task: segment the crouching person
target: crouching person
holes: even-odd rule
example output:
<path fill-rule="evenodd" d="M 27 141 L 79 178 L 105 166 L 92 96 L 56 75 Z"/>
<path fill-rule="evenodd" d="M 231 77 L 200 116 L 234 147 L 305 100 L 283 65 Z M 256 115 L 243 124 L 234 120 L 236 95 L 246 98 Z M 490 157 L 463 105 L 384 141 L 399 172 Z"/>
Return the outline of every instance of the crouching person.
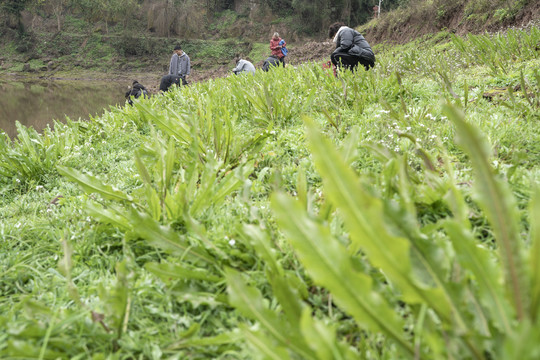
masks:
<path fill-rule="evenodd" d="M 181 80 L 182 80 L 180 76 L 168 74 L 169 75 L 166 75 L 161 78 L 159 90 L 163 92 L 167 92 L 172 85 L 175 85 L 180 86 Z"/>
<path fill-rule="evenodd" d="M 354 72 L 360 63 L 366 70 L 368 70 L 375 65 L 375 56 L 369 44 L 363 36 L 357 31 L 348 27 L 343 23 L 336 22 L 330 26 L 328 36 L 334 40 L 332 41 L 336 44 L 336 48 L 331 55 L 331 60 L 335 67 L 349 69 Z"/>
<path fill-rule="evenodd" d="M 238 57 L 235 58 L 236 67 L 232 70 L 234 74 L 239 75 L 237 74 L 244 73 L 248 73 L 254 75 L 256 70 L 254 65 L 249 61 Z"/>
<path fill-rule="evenodd" d="M 141 84 L 137 81 L 135 81 L 137 80 L 133 81 L 131 89 L 125 94 L 128 104 L 133 105 L 133 98 L 137 99 L 141 97 L 146 98 L 148 98 L 148 92 L 146 88 Z"/>
<path fill-rule="evenodd" d="M 262 68 L 263 71 L 267 72 L 269 71 L 271 67 L 275 67 L 280 65 L 281 63 L 280 59 L 277 56 L 271 55 L 264 61 Z"/>

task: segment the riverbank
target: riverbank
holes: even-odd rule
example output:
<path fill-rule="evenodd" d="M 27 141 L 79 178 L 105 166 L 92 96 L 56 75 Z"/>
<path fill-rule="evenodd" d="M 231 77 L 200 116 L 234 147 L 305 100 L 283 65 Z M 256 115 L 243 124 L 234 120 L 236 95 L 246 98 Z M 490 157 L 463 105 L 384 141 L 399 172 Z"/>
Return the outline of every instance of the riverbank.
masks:
<path fill-rule="evenodd" d="M 517 287 L 537 298 L 537 280 L 523 270 L 521 287 L 511 286 L 501 243 L 512 241 L 512 259 L 527 269 L 536 266 L 538 200 L 533 200 L 540 172 L 538 52 L 529 45 L 540 42 L 540 32 L 510 32 L 508 36 L 418 41 L 381 51 L 375 68 L 336 76 L 315 64 L 205 81 L 110 111 L 90 122 L 72 121 L 41 134 L 23 127 L 18 141 L 0 140 L 0 358 L 87 359 L 250 359 L 267 354 L 269 358 L 344 359 L 460 358 L 482 354 L 477 358 L 516 359 L 535 355 L 537 330 L 530 326 L 538 309 L 532 307 L 519 316 L 513 295 Z"/>

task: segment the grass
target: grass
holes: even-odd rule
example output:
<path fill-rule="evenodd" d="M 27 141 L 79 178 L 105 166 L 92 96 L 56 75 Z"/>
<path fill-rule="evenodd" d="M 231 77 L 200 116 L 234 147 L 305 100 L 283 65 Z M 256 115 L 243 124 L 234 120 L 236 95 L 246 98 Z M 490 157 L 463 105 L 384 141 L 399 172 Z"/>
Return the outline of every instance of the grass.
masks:
<path fill-rule="evenodd" d="M 254 77 L 229 77 L 192 85 L 128 106 L 115 108 L 90 122 L 66 122 L 40 134 L 20 126 L 18 139 L 0 138 L 0 354 L 2 358 L 189 359 L 315 358 L 534 358 L 537 332 L 538 274 L 535 266 L 538 255 L 537 198 L 540 153 L 538 127 L 540 88 L 537 55 L 526 50 L 526 41 L 538 41 L 535 31 L 494 38 L 457 39 L 441 33 L 428 40 L 378 50 L 377 66 L 369 72 L 343 73 L 336 78 L 315 64 L 257 73 Z M 484 94 L 498 87 L 502 96 L 491 99 Z M 509 52 L 492 54 L 506 40 Z"/>

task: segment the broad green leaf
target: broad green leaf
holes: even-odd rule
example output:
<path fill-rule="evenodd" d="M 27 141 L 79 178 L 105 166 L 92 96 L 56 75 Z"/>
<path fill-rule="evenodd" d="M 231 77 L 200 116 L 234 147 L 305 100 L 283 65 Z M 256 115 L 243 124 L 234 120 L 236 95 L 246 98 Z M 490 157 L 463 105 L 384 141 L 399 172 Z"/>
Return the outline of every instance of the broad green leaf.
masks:
<path fill-rule="evenodd" d="M 185 338 L 191 338 L 195 336 L 195 335 L 199 333 L 200 327 L 201 327 L 199 323 L 194 322 L 188 329 L 179 333 L 179 336 L 184 339 Z"/>
<path fill-rule="evenodd" d="M 230 194 L 241 187 L 245 180 L 253 170 L 253 164 L 249 163 L 230 172 L 221 179 L 218 177 L 220 167 L 215 164 L 207 163 L 200 180 L 201 184 L 197 191 L 190 210 L 191 215 L 195 216 L 199 214 L 204 210 L 212 206 L 217 206 Z"/>
<path fill-rule="evenodd" d="M 178 301 L 181 303 L 190 303 L 193 308 L 196 309 L 200 306 L 205 305 L 203 306 L 207 308 L 214 309 L 219 306 L 228 305 L 225 297 L 222 298 L 214 293 L 204 292 L 195 292 L 191 289 L 187 289 L 186 291 L 178 291 L 174 288 L 171 293 L 176 296 Z"/>
<path fill-rule="evenodd" d="M 122 229 L 126 230 L 130 228 L 130 224 L 128 219 L 125 214 L 126 211 L 113 206 L 106 208 L 97 203 L 93 202 L 88 202 L 86 205 L 86 209 L 87 213 L 102 222 L 114 225 Z"/>
<path fill-rule="evenodd" d="M 234 191 L 240 188 L 244 182 L 254 170 L 253 162 L 249 162 L 235 169 L 225 176 L 217 185 L 213 197 L 217 203 L 221 202 L 225 197 L 229 195 Z"/>
<path fill-rule="evenodd" d="M 213 346 L 231 344 L 236 344 L 243 339 L 243 334 L 239 331 L 230 331 L 232 332 L 227 332 L 211 337 L 204 337 L 196 338 L 190 337 L 182 340 L 168 347 L 167 350 L 175 350 L 190 347 L 196 347 Z"/>
<path fill-rule="evenodd" d="M 505 273 L 505 277 L 508 294 L 512 298 L 518 319 L 522 319 L 529 308 L 529 286 L 522 248 L 522 241 L 519 234 L 519 215 L 516 204 L 508 185 L 497 178 L 489 162 L 490 156 L 490 148 L 478 129 L 466 122 L 463 114 L 455 108 L 450 106 L 445 106 L 444 111 L 456 127 L 459 144 L 467 151 L 472 163 L 475 176 L 475 188 L 478 200 L 492 227 L 498 246 Z"/>
<path fill-rule="evenodd" d="M 450 300 L 440 288 L 430 288 L 420 282 L 413 274 L 410 260 L 411 248 L 407 239 L 389 234 L 384 223 L 384 215 L 383 204 L 381 200 L 369 194 L 360 186 L 358 177 L 346 164 L 334 148 L 319 132 L 312 124 L 307 130 L 309 141 L 316 165 L 322 177 L 326 192 L 334 205 L 338 207 L 343 215 L 353 243 L 364 251 L 373 265 L 381 269 L 394 285 L 403 292 L 403 296 L 406 301 L 414 303 L 428 302 L 436 311 L 438 315 L 447 321 L 451 321 L 451 313 Z"/>
<path fill-rule="evenodd" d="M 193 268 L 183 264 L 161 263 L 150 262 L 145 264 L 145 269 L 156 275 L 166 282 L 179 279 L 184 280 L 192 279 L 213 282 L 218 282 L 224 279 L 220 277 L 209 274 L 207 270 Z"/>
<path fill-rule="evenodd" d="M 18 134 L 18 139 L 24 146 L 24 148 L 33 162 L 39 162 L 39 156 L 36 151 L 35 147 L 32 144 L 32 140 L 29 135 L 28 131 L 29 131 L 27 127 L 22 125 L 19 121 L 16 121 L 16 126 Z"/>
<path fill-rule="evenodd" d="M 463 268 L 471 271 L 478 286 L 479 290 L 480 302 L 489 309 L 491 318 L 499 330 L 508 334 L 512 332 L 512 309 L 504 293 L 504 287 L 502 282 L 503 276 L 499 269 L 490 257 L 489 252 L 481 247 L 476 241 L 469 230 L 465 229 L 459 222 L 453 221 L 446 221 L 445 227 L 455 250 L 458 261 Z"/>
<path fill-rule="evenodd" d="M 44 353 L 37 347 L 33 345 L 31 341 L 15 340 L 8 340 L 5 349 L 5 354 L 7 354 L 7 359 L 40 359 L 40 355 L 42 359 L 58 359 L 65 358 L 65 353 L 53 350 L 47 349 Z"/>
<path fill-rule="evenodd" d="M 130 214 L 130 223 L 135 234 L 148 241 L 150 244 L 179 255 L 183 258 L 186 257 L 193 260 L 201 260 L 210 264 L 214 264 L 215 260 L 203 249 L 194 245 L 189 244 L 185 237 L 181 235 L 168 226 L 163 226 L 146 214 L 137 212 L 133 210 Z"/>
<path fill-rule="evenodd" d="M 301 312 L 304 307 L 301 301 L 302 297 L 297 287 L 291 281 L 290 274 L 284 272 L 283 268 L 277 263 L 276 252 L 270 244 L 270 240 L 267 234 L 253 225 L 244 225 L 242 236 L 250 241 L 253 246 L 265 262 L 268 267 L 267 273 L 267 277 L 272 287 L 273 292 L 283 309 L 292 327 L 293 326 L 298 326 Z"/>
<path fill-rule="evenodd" d="M 341 147 L 341 152 L 344 159 L 347 164 L 351 164 L 355 160 L 357 159 L 358 155 L 358 148 L 360 141 L 360 127 L 356 126 L 352 128 L 352 129 L 346 138 L 345 138 Z"/>
<path fill-rule="evenodd" d="M 308 187 L 307 183 L 305 167 L 303 166 L 299 168 L 297 175 L 297 179 L 296 188 L 297 196 L 299 200 L 307 210 L 308 206 Z"/>
<path fill-rule="evenodd" d="M 157 221 L 161 220 L 162 214 L 162 206 L 160 198 L 158 192 L 152 186 L 146 185 L 145 186 L 146 200 L 146 204 L 147 212 Z"/>
<path fill-rule="evenodd" d="M 146 185 L 150 185 L 152 184 L 152 180 L 147 168 L 146 167 L 142 161 L 140 153 L 136 153 L 135 156 L 135 163 L 140 174 L 141 178 Z"/>
<path fill-rule="evenodd" d="M 138 102 L 136 106 L 140 109 L 141 113 L 145 119 L 151 123 L 156 125 L 168 134 L 175 137 L 184 145 L 188 145 L 193 141 L 191 134 L 190 127 L 185 122 L 180 115 L 176 113 L 173 109 L 169 108 L 168 113 L 175 115 L 176 119 L 167 115 L 159 113 L 150 106 L 150 104 L 145 104 L 142 102 Z"/>
<path fill-rule="evenodd" d="M 462 292 L 457 289 L 458 284 L 448 281 L 450 260 L 442 244 L 437 242 L 429 236 L 429 231 L 425 228 L 421 232 L 417 219 L 417 212 L 414 197 L 419 198 L 415 192 L 420 189 L 425 193 L 430 187 L 421 185 L 413 189 L 407 158 L 403 156 L 400 161 L 396 161 L 398 176 L 397 184 L 400 197 L 400 207 L 388 201 L 384 207 L 385 220 L 387 227 L 392 229 L 393 233 L 407 239 L 410 243 L 412 272 L 414 273 L 417 280 L 425 284 L 433 284 L 441 292 L 452 310 L 452 319 L 444 318 L 447 322 L 454 321 L 458 327 L 458 333 L 463 333 L 471 324 L 466 322 L 467 317 L 462 311 Z M 435 177 L 430 167 L 426 166 L 428 171 L 424 174 L 426 178 Z M 426 303 L 433 307 L 436 298 L 431 297 Z M 440 198 L 440 193 L 435 198 Z"/>
<path fill-rule="evenodd" d="M 380 331 L 401 346 L 406 353 L 413 355 L 413 348 L 402 335 L 403 324 L 397 317 L 393 310 L 379 294 L 372 289 L 372 280 L 369 276 L 357 272 L 347 251 L 331 234 L 328 228 L 324 227 L 308 217 L 297 202 L 290 199 L 284 194 L 275 194 L 272 198 L 272 204 L 278 223 L 295 250 L 307 271 L 317 283 L 327 288 L 333 295 L 337 304 L 354 317 L 357 322 L 364 328 L 374 331 Z"/>
<path fill-rule="evenodd" d="M 529 219 L 530 229 L 530 243 L 531 245 L 529 261 L 529 266 L 531 273 L 531 318 L 535 321 L 537 320 L 540 309 L 540 188 L 536 188 L 530 203 Z"/>
<path fill-rule="evenodd" d="M 531 323 L 530 321 L 526 320 L 519 323 L 517 330 L 505 337 L 502 345 L 502 350 L 500 353 L 500 359 L 536 360 L 540 358 L 540 346 L 538 346 L 538 340 L 540 337 L 540 327 Z"/>
<path fill-rule="evenodd" d="M 278 265 L 277 258 L 277 252 L 270 244 L 271 241 L 266 233 L 260 228 L 254 225 L 243 224 L 241 236 L 248 241 L 249 241 L 256 251 L 258 255 L 264 260 L 267 265 L 274 273 L 279 274 L 283 277 L 283 268 Z"/>
<path fill-rule="evenodd" d="M 281 346 L 277 346 L 265 333 L 261 331 L 257 331 L 249 329 L 245 326 L 241 326 L 244 336 L 249 343 L 256 351 L 253 355 L 255 359 L 274 360 L 287 360 L 291 358 L 287 350 Z"/>
<path fill-rule="evenodd" d="M 340 349 L 336 341 L 336 337 L 335 330 L 328 328 L 322 321 L 311 318 L 311 310 L 305 308 L 301 315 L 301 330 L 305 340 L 317 355 L 317 358 L 322 360 L 327 359 L 341 360 L 345 359 L 344 355 L 340 353 Z"/>
<path fill-rule="evenodd" d="M 97 193 L 110 200 L 121 201 L 133 201 L 132 197 L 113 187 L 105 184 L 95 176 L 84 174 L 72 168 L 65 167 L 57 164 L 57 168 L 60 174 L 79 184 L 87 193 Z"/>
<path fill-rule="evenodd" d="M 174 165 L 176 161 L 177 157 L 176 147 L 174 139 L 170 139 L 168 145 L 166 152 L 162 154 L 163 158 L 161 160 L 163 164 L 161 165 L 163 169 L 162 179 L 163 189 L 164 187 L 163 193 L 170 187 L 172 175 L 174 170 Z"/>
<path fill-rule="evenodd" d="M 244 315 L 254 320 L 257 320 L 265 331 L 280 344 L 288 348 L 297 353 L 304 358 L 311 358 L 311 352 L 301 340 L 300 334 L 292 330 L 289 325 L 280 318 L 277 313 L 265 306 L 263 297 L 259 290 L 253 287 L 248 286 L 242 278 L 241 274 L 231 269 L 225 269 L 228 286 L 229 302 L 239 311 Z"/>
<path fill-rule="evenodd" d="M 299 325 L 300 317 L 302 310 L 305 306 L 302 302 L 302 297 L 298 291 L 289 280 L 288 276 L 283 276 L 277 273 L 270 271 L 267 274 L 268 280 L 272 287 L 272 290 L 274 295 L 280 304 L 290 325 L 294 328 Z"/>
<path fill-rule="evenodd" d="M 166 210 L 166 214 L 168 219 L 173 220 L 181 219 L 184 214 L 184 209 L 189 206 L 185 198 L 185 192 L 186 184 L 178 184 L 175 190 L 176 192 L 172 194 L 168 194 L 165 199 L 164 203 Z"/>

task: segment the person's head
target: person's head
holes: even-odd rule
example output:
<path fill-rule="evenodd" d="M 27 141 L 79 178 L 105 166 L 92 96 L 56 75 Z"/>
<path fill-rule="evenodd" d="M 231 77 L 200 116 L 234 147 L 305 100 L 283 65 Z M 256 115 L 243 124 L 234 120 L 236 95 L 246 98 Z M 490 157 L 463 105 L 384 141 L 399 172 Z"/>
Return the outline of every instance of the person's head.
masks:
<path fill-rule="evenodd" d="M 174 53 L 175 53 L 180 56 L 181 55 L 183 54 L 183 51 L 180 45 L 176 45 L 174 48 Z"/>
<path fill-rule="evenodd" d="M 132 84 L 133 86 L 137 84 L 138 84 L 140 83 L 136 80 L 134 80 Z"/>
<path fill-rule="evenodd" d="M 274 32 L 273 37 L 273 39 L 279 39 L 280 37 L 279 33 L 278 32 Z"/>
<path fill-rule="evenodd" d="M 236 64 L 241 60 L 241 56 L 240 55 L 236 55 L 234 59 L 235 64 Z"/>
<path fill-rule="evenodd" d="M 347 26 L 342 22 L 336 22 L 329 26 L 328 36 L 329 38 L 333 38 L 341 27 L 343 26 Z"/>

